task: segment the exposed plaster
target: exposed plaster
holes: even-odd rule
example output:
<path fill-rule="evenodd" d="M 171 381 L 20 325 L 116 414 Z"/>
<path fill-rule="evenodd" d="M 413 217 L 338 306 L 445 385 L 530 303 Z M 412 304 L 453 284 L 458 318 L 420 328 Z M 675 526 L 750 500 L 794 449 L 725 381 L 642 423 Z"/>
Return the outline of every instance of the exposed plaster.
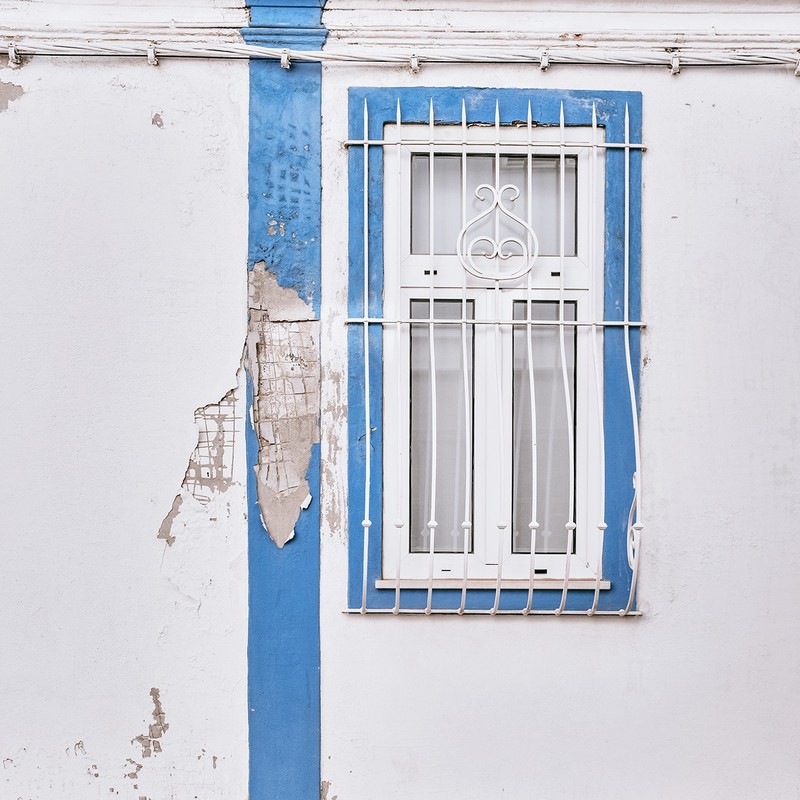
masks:
<path fill-rule="evenodd" d="M 325 388 L 324 403 L 321 414 L 327 430 L 322 452 L 322 468 L 324 476 L 324 485 L 330 487 L 330 491 L 324 493 L 320 513 L 327 524 L 323 527 L 341 541 L 347 542 L 347 528 L 341 521 L 347 516 L 343 511 L 347 505 L 338 476 L 336 464 L 340 463 L 343 450 L 339 434 L 345 428 L 347 412 L 343 371 L 327 364 L 323 369 L 323 378 L 322 383 Z"/>
<path fill-rule="evenodd" d="M 126 769 L 132 768 L 130 772 L 125 773 L 125 777 L 126 777 L 134 781 L 138 779 L 139 772 L 143 769 L 143 765 L 130 758 L 126 758 Z"/>
<path fill-rule="evenodd" d="M 264 262 L 257 262 L 249 273 L 248 299 L 249 317 L 247 348 L 247 362 L 253 385 L 252 421 L 258 440 L 258 461 L 255 467 L 258 501 L 264 526 L 277 546 L 282 548 L 294 535 L 294 528 L 301 510 L 310 504 L 309 486 L 305 476 L 310 464 L 312 448 L 319 440 L 320 378 L 319 345 L 319 322 L 314 319 L 313 309 L 294 290 L 281 287 Z"/>
<path fill-rule="evenodd" d="M 162 752 L 161 739 L 169 728 L 169 724 L 166 721 L 160 698 L 160 689 L 153 687 L 150 692 L 154 707 L 152 715 L 155 722 L 149 725 L 148 733 L 137 736 L 132 739 L 131 743 L 135 742 L 141 745 L 143 758 Z M 134 772 L 138 776 L 138 769 Z"/>
<path fill-rule="evenodd" d="M 174 497 L 172 507 L 160 525 L 157 538 L 165 540 L 170 547 L 175 542 L 175 538 L 171 533 L 173 525 L 183 503 L 183 496 L 179 494 Z"/>
<path fill-rule="evenodd" d="M 231 389 L 217 402 L 196 409 L 194 413 L 195 422 L 198 428 L 198 442 L 189 460 L 181 486 L 181 491 L 175 496 L 170 510 L 160 525 L 157 538 L 162 539 L 171 547 L 175 542 L 174 525 L 184 503 L 195 501 L 206 507 L 215 495 L 225 492 L 234 483 L 233 476 L 235 452 L 239 422 L 236 413 L 237 389 Z"/>
<path fill-rule="evenodd" d="M 25 93 L 22 87 L 16 84 L 8 82 L 0 81 L 0 112 L 6 111 L 10 103 L 20 98 Z"/>
<path fill-rule="evenodd" d="M 326 780 L 322 780 L 320 786 L 320 800 L 337 800 L 338 795 L 334 795 L 329 798 L 329 793 L 331 786 L 331 782 Z"/>

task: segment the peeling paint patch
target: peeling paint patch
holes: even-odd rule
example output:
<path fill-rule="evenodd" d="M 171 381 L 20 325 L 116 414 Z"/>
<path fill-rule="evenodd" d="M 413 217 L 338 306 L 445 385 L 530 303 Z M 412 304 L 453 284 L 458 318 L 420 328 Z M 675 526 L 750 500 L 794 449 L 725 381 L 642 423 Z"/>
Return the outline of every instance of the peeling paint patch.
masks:
<path fill-rule="evenodd" d="M 320 785 L 320 800 L 338 800 L 338 795 L 334 795 L 329 798 L 329 793 L 331 786 L 331 782 L 323 780 Z"/>
<path fill-rule="evenodd" d="M 319 322 L 314 319 L 313 308 L 302 300 L 296 292 L 279 286 L 275 275 L 268 271 L 264 262 L 258 262 L 250 272 L 248 289 L 249 321 L 247 347 L 247 362 L 253 385 L 253 424 L 259 443 L 258 463 L 255 468 L 258 498 L 263 523 L 273 541 L 281 548 L 294 536 L 294 528 L 301 510 L 311 502 L 306 474 L 310 463 L 312 446 L 319 441 L 320 380 L 319 343 Z"/>
<path fill-rule="evenodd" d="M 270 218 L 267 224 L 267 235 L 274 236 L 279 233 L 283 237 L 286 233 L 286 222 L 283 220 L 277 220 Z"/>
<path fill-rule="evenodd" d="M 198 443 L 189 461 L 182 486 L 188 490 L 195 499 L 203 503 L 209 503 L 212 494 L 226 491 L 233 483 L 233 472 L 234 454 L 236 442 L 235 389 L 231 389 L 219 402 L 200 407 L 195 412 L 195 421 L 199 428 Z"/>
<path fill-rule="evenodd" d="M 174 524 L 184 502 L 194 500 L 205 506 L 209 504 L 215 495 L 225 492 L 234 484 L 233 475 L 237 438 L 237 432 L 240 428 L 240 420 L 236 413 L 237 389 L 230 389 L 219 402 L 207 405 L 195 410 L 194 417 L 198 430 L 198 442 L 190 458 L 181 486 L 181 491 L 175 496 L 170 510 L 162 521 L 156 538 L 164 540 L 170 547 L 175 543 Z"/>
<path fill-rule="evenodd" d="M 157 539 L 164 539 L 170 547 L 175 542 L 175 538 L 171 533 L 173 525 L 183 503 L 183 497 L 179 493 L 174 499 L 170 510 L 162 522 L 157 535 Z"/>
<path fill-rule="evenodd" d="M 20 98 L 25 93 L 22 87 L 16 84 L 8 82 L 0 81 L 0 112 L 6 111 L 8 108 L 10 103 Z"/>
<path fill-rule="evenodd" d="M 126 761 L 126 769 L 132 768 L 130 772 L 125 773 L 125 777 L 134 780 L 138 779 L 139 772 L 143 769 L 143 765 L 139 763 L 132 759 L 128 758 Z"/>
<path fill-rule="evenodd" d="M 132 745 L 136 741 L 142 748 L 142 757 L 146 758 L 163 751 L 160 740 L 169 728 L 169 724 L 166 721 L 160 698 L 160 690 L 154 686 L 150 691 L 150 695 L 153 701 L 154 708 L 152 715 L 155 722 L 149 725 L 148 733 L 134 737 L 131 741 Z M 138 775 L 138 769 L 135 774 Z"/>

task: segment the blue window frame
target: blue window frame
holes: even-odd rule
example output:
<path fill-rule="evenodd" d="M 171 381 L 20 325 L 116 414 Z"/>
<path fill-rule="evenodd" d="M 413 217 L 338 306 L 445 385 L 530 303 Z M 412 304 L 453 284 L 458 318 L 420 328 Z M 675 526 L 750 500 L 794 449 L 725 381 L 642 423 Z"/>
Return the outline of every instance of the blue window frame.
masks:
<path fill-rule="evenodd" d="M 638 377 L 640 324 L 641 163 L 642 94 L 634 92 L 406 87 L 349 89 L 349 301 L 348 374 L 349 456 L 348 470 L 349 548 L 348 609 L 355 611 L 444 611 L 517 613 L 529 606 L 532 613 L 621 613 L 634 611 L 639 539 Z M 395 124 L 400 112 L 402 124 L 429 124 L 432 107 L 435 125 L 460 125 L 465 111 L 468 126 L 521 126 L 531 113 L 533 126 L 560 126 L 582 126 L 604 128 L 605 140 L 600 149 L 604 175 L 602 249 L 603 253 L 602 386 L 606 534 L 602 538 L 602 578 L 611 585 L 598 593 L 590 589 L 537 588 L 530 599 L 526 588 L 467 588 L 464 593 L 458 588 L 377 588 L 382 575 L 384 486 L 382 478 L 384 437 L 384 365 L 384 138 L 385 126 Z"/>

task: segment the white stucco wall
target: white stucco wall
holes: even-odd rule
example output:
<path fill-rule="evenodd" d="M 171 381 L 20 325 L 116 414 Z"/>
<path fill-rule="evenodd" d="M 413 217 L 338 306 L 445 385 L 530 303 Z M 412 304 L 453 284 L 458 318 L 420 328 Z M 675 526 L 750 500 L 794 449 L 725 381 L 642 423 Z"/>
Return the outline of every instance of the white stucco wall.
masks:
<path fill-rule="evenodd" d="M 797 607 L 799 404 L 795 189 L 800 179 L 800 101 L 792 69 L 690 69 L 673 78 L 664 68 L 432 66 L 414 75 L 405 67 L 331 67 L 324 69 L 322 551 L 322 794 L 325 800 L 439 799 L 796 797 L 800 790 Z M 7 407 L 0 512 L 0 720 L 0 798 L 246 798 L 247 794 L 246 626 L 247 566 L 241 395 L 231 485 L 205 505 L 186 497 L 169 531 L 173 545 L 157 537 L 198 439 L 192 413 L 235 388 L 246 324 L 247 62 L 163 59 L 156 69 L 139 60 L 36 58 L 13 70 L 0 58 L 0 366 Z M 644 110 L 644 210 L 642 434 L 646 513 L 639 597 L 642 619 L 366 618 L 344 615 L 347 582 L 346 309 L 346 92 L 349 85 L 545 87 L 642 90 Z M 332 2 L 327 23 L 356 33 L 330 40 L 330 49 L 369 43 L 358 27 L 373 25 L 385 44 L 407 24 L 432 47 L 477 30 L 484 45 L 538 26 L 586 22 L 578 3 L 558 2 L 555 16 L 530 18 L 519 0 L 506 0 L 478 19 L 476 0 L 451 10 L 443 0 L 399 3 Z M 648 16 L 644 4 L 607 4 L 592 23 L 599 28 L 795 30 L 790 0 L 762 3 L 755 18 L 747 3 L 683 1 Z M 94 3 L 80 14 L 68 4 L 5 1 L 0 9 L 36 25 L 167 21 L 214 22 L 233 32 L 245 19 L 234 2 Z M 160 752 L 144 756 L 149 733 L 159 733 Z"/>
<path fill-rule="evenodd" d="M 791 195 L 800 178 L 800 149 L 794 135 L 800 114 L 796 80 L 791 70 L 687 70 L 673 78 L 667 69 L 553 67 L 544 74 L 534 67 L 456 67 L 425 65 L 416 77 L 407 69 L 327 69 L 324 87 L 324 146 L 329 165 L 323 200 L 324 280 L 323 327 L 331 337 L 326 351 L 329 370 L 343 374 L 347 212 L 341 199 L 346 176 L 346 92 L 349 85 L 539 87 L 642 90 L 644 111 L 643 300 L 647 330 L 643 337 L 642 418 L 645 520 L 639 599 L 643 619 L 366 617 L 344 615 L 347 571 L 345 415 L 345 379 L 326 384 L 323 457 L 335 460 L 323 489 L 328 502 L 322 539 L 322 775 L 330 799 L 349 800 L 376 798 L 450 799 L 794 797 L 800 789 L 800 727 L 796 689 L 800 671 L 800 646 L 796 634 L 797 585 L 800 386 L 796 298 L 800 284 L 794 264 L 800 241 Z M 349 532 L 360 536 L 359 519 Z"/>
<path fill-rule="evenodd" d="M 0 114 L 0 258 L 3 288 L 0 294 L 0 373 L 5 391 L 2 473 L 0 596 L 2 647 L 0 675 L 0 798 L 245 798 L 247 790 L 246 637 L 247 609 L 246 535 L 241 428 L 234 458 L 234 483 L 205 506 L 188 497 L 172 525 L 173 546 L 156 536 L 180 486 L 197 438 L 193 412 L 235 388 L 246 325 L 247 62 L 170 61 L 150 68 L 144 60 L 34 58 L 13 70 L 0 58 L 0 90 L 9 101 Z M 162 750 L 143 757 L 151 732 Z M 155 719 L 154 687 L 164 716 Z"/>

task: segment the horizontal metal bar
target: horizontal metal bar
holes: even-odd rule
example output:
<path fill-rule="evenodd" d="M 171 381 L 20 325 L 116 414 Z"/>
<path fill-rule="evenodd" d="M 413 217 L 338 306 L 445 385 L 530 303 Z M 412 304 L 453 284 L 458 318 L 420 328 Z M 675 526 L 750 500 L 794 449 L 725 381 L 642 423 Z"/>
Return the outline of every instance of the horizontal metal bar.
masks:
<path fill-rule="evenodd" d="M 500 609 L 493 613 L 491 609 L 464 609 L 463 611 L 458 608 L 446 609 L 437 609 L 433 608 L 428 611 L 424 608 L 404 609 L 395 610 L 391 608 L 369 609 L 347 608 L 341 613 L 361 615 L 440 615 L 473 616 L 483 615 L 491 616 L 559 616 L 602 617 L 636 617 L 643 616 L 643 612 L 639 610 L 633 610 L 626 612 L 623 608 L 617 611 L 601 610 L 592 611 L 571 610 L 565 609 L 559 613 L 556 609 L 549 610 L 533 609 L 526 613 L 526 609 Z"/>
<path fill-rule="evenodd" d="M 477 319 L 443 319 L 379 318 L 369 317 L 371 318 L 346 318 L 346 324 L 369 324 L 384 325 L 393 324 L 436 325 L 505 325 L 522 328 L 529 326 L 554 327 L 590 327 L 647 328 L 647 323 L 639 321 L 617 321 L 613 320 L 605 321 L 541 320 L 531 320 L 523 319 L 517 320 Z"/>
<path fill-rule="evenodd" d="M 529 147 L 534 149 L 538 147 L 564 148 L 605 149 L 629 149 L 647 151 L 647 146 L 643 144 L 573 142 L 545 141 L 521 142 L 493 141 L 477 142 L 473 140 L 454 139 L 450 140 L 412 139 L 402 139 L 398 141 L 371 139 L 353 139 L 342 142 L 346 147 L 355 146 L 390 146 L 394 145 L 411 146 L 430 146 L 455 147 L 468 146 L 477 152 L 482 148 L 492 148 L 496 145 L 502 146 L 503 150 L 519 149 L 527 151 Z M 515 126 L 504 125 L 501 127 L 512 127 L 524 129 L 523 125 Z M 456 126 L 457 122 L 447 123 Z M 403 123 L 407 124 L 420 124 L 418 123 Z M 473 154 L 468 151 L 467 155 Z M 446 123 L 436 123 L 440 125 Z"/>
<path fill-rule="evenodd" d="M 497 585 L 497 578 L 467 578 L 467 589 L 495 589 Z M 461 589 L 464 583 L 463 578 L 439 578 L 433 580 L 433 589 Z M 563 589 L 564 580 L 560 578 L 535 578 L 534 583 L 534 589 L 555 589 L 559 590 Z M 570 578 L 568 589 L 594 591 L 597 581 L 593 578 Z M 530 583 L 529 579 L 501 578 L 501 589 L 528 590 Z M 428 579 L 421 579 L 401 578 L 399 584 L 401 589 L 426 589 L 429 583 Z M 375 589 L 394 589 L 398 583 L 397 579 L 389 578 L 375 580 Z M 611 588 L 611 582 L 607 580 L 600 580 L 600 590 L 607 590 Z"/>

